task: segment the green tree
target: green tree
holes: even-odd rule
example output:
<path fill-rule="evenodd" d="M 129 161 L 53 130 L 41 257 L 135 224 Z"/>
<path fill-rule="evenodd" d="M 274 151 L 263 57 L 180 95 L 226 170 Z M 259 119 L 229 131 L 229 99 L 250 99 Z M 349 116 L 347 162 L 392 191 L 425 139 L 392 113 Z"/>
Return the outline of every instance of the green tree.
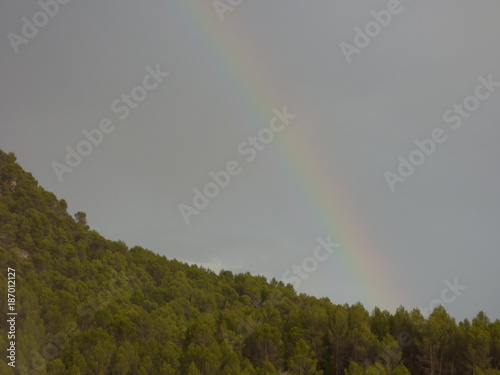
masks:
<path fill-rule="evenodd" d="M 245 348 L 245 352 L 255 366 L 262 366 L 268 361 L 274 365 L 279 366 L 280 364 L 283 345 L 281 337 L 281 333 L 278 328 L 264 323 L 262 326 L 258 327 L 248 339 Z"/>
<path fill-rule="evenodd" d="M 221 359 L 222 355 L 218 343 L 214 343 L 209 346 L 201 345 L 189 344 L 185 354 L 185 360 L 189 363 L 194 363 L 203 375 L 216 375 L 221 367 Z"/>
<path fill-rule="evenodd" d="M 347 349 L 347 337 L 349 332 L 348 329 L 348 312 L 343 306 L 335 305 L 328 311 L 329 319 L 327 329 L 327 333 L 331 349 L 332 366 L 336 375 L 340 375 L 344 367 L 345 361 L 345 353 Z"/>
<path fill-rule="evenodd" d="M 403 365 L 399 365 L 391 371 L 391 374 L 394 375 L 411 375 L 410 371 Z"/>
<path fill-rule="evenodd" d="M 483 312 L 480 312 L 473 320 L 470 327 L 467 332 L 467 348 L 466 357 L 468 361 L 468 366 L 472 371 L 474 375 L 477 369 L 485 370 L 489 368 L 491 359 L 490 356 L 490 349 L 491 337 L 488 328 L 489 321 Z"/>
<path fill-rule="evenodd" d="M 364 370 L 362 366 L 353 361 L 351 361 L 348 368 L 344 370 L 344 375 L 364 375 Z"/>
<path fill-rule="evenodd" d="M 241 375 L 256 375 L 257 373 L 251 362 L 246 358 L 242 361 L 241 368 L 242 370 Z"/>
<path fill-rule="evenodd" d="M 359 302 L 348 309 L 349 319 L 349 329 L 350 355 L 349 360 L 359 363 L 365 363 L 371 360 L 377 354 L 378 342 L 377 337 L 370 331 L 370 316 L 364 307 Z"/>
<path fill-rule="evenodd" d="M 317 361 L 314 357 L 314 353 L 312 352 L 310 348 L 304 340 L 300 339 L 295 346 L 292 357 L 288 361 L 288 367 L 292 375 L 307 375 L 322 374 L 322 372 L 316 372 Z"/>
<path fill-rule="evenodd" d="M 178 373 L 176 369 L 171 365 L 165 361 L 165 362 L 162 363 L 159 373 L 159 375 L 175 375 Z"/>
<path fill-rule="evenodd" d="M 495 322 L 491 323 L 488 327 L 490 332 L 491 342 L 490 346 L 491 356 L 491 365 L 495 368 L 500 368 L 500 321 L 496 320 Z"/>
<path fill-rule="evenodd" d="M 399 366 L 401 362 L 402 354 L 401 349 L 397 341 L 390 335 L 386 335 L 382 341 L 381 346 L 381 352 L 377 358 L 379 363 L 384 367 L 388 375 L 393 375 L 393 371 Z"/>
<path fill-rule="evenodd" d="M 192 361 L 187 370 L 186 375 L 202 375 L 202 374 L 198 369 L 194 363 Z"/>
<path fill-rule="evenodd" d="M 375 364 L 370 366 L 366 369 L 365 374 L 366 375 L 385 375 L 387 374 L 385 368 L 381 365 L 378 363 Z"/>
<path fill-rule="evenodd" d="M 54 375 L 62 375 L 66 374 L 66 368 L 63 362 L 58 358 L 49 363 L 47 367 L 47 370 L 49 374 Z"/>
<path fill-rule="evenodd" d="M 81 211 L 79 211 L 74 215 L 77 222 L 79 224 L 84 227 L 88 226 L 87 225 L 87 220 L 86 213 Z"/>
<path fill-rule="evenodd" d="M 391 327 L 391 314 L 386 310 L 382 311 L 379 307 L 375 307 L 371 315 L 370 322 L 370 326 L 371 332 L 377 336 L 379 340 L 383 340 L 389 333 L 390 335 Z"/>
<path fill-rule="evenodd" d="M 266 360 L 260 368 L 258 368 L 257 373 L 257 375 L 279 375 L 279 373 L 275 367 L 270 361 Z"/>
<path fill-rule="evenodd" d="M 16 164 L 15 156 L 0 151 L 0 269 L 16 268 L 16 324 L 17 369 L 20 374 L 119 375 L 229 375 L 306 374 L 365 375 L 500 375 L 500 321 L 491 322 L 482 311 L 470 322 L 466 319 L 457 325 L 443 307 L 436 308 L 426 320 L 417 308 L 408 313 L 402 306 L 394 314 L 375 308 L 370 315 L 362 305 L 334 305 L 328 300 L 295 293 L 292 286 L 258 276 L 221 271 L 218 275 L 207 269 L 168 259 L 138 246 L 129 249 L 124 242 L 107 240 L 88 227 L 83 211 L 72 217 L 66 212 L 67 204 L 39 186 L 37 181 Z M 7 321 L 0 323 L 0 347 L 7 347 Z M 7 296 L 7 274 L 0 271 L 0 295 Z M 0 374 L 15 373 L 3 358 L 0 362 Z"/>
<path fill-rule="evenodd" d="M 430 315 L 425 325 L 423 338 L 419 342 L 420 357 L 419 358 L 421 368 L 430 375 L 437 375 L 442 373 L 451 362 L 452 334 L 455 323 L 453 319 L 448 315 L 443 306 L 437 306 Z"/>

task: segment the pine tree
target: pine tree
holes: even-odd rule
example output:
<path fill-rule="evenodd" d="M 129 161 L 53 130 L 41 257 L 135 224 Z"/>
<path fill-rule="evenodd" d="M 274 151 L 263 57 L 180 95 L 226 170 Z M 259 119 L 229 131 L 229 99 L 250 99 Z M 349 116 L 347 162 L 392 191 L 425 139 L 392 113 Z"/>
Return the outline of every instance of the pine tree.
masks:
<path fill-rule="evenodd" d="M 346 344 L 348 333 L 348 314 L 345 308 L 339 305 L 335 305 L 328 311 L 329 315 L 329 321 L 327 329 L 328 338 L 330 343 L 331 350 L 332 366 L 336 375 L 340 375 L 344 367 L 345 359 L 345 352 L 347 348 Z"/>
<path fill-rule="evenodd" d="M 290 371 L 291 375 L 309 375 L 322 374 L 322 372 L 316 372 L 317 361 L 314 357 L 314 353 L 312 352 L 310 348 L 304 340 L 300 339 L 295 346 L 292 357 L 288 361 L 288 367 Z"/>
<path fill-rule="evenodd" d="M 202 375 L 202 374 L 198 369 L 194 363 L 192 361 L 187 370 L 186 375 Z"/>

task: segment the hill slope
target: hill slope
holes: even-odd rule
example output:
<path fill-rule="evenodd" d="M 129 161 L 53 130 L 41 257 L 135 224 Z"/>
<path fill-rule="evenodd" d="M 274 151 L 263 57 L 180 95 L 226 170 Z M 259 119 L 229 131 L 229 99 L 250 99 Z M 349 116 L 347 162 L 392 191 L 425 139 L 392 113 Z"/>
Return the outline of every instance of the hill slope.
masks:
<path fill-rule="evenodd" d="M 456 322 L 442 307 L 435 309 L 428 319 L 424 319 L 418 310 L 408 311 L 400 307 L 394 315 L 376 308 L 370 315 L 362 305 L 336 305 L 327 300 L 296 294 L 291 286 L 259 276 L 221 271 L 218 275 L 209 270 L 168 259 L 140 247 L 128 248 L 123 242 L 109 241 L 88 227 L 84 213 L 77 213 L 73 219 L 67 212 L 67 204 L 39 186 L 36 180 L 16 163 L 15 155 L 0 151 L 0 295 L 1 301 L 0 346 L 5 354 L 0 361 L 0 374 L 205 374 L 345 374 L 440 374 L 500 374 L 500 321 L 491 322 L 482 312 L 472 321 Z"/>

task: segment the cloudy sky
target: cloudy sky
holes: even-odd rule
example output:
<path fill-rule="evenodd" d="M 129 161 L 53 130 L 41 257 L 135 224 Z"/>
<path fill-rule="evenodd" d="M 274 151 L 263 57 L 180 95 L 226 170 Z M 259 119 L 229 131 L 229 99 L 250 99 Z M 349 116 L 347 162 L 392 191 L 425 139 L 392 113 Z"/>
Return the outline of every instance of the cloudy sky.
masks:
<path fill-rule="evenodd" d="M 500 247 L 499 151 L 500 93 L 499 2 L 494 0 L 396 1 L 305 1 L 193 0 L 128 0 L 51 2 L 20 0 L 0 3 L 0 149 L 16 153 L 19 162 L 36 177 L 42 187 L 67 200 L 70 212 L 86 211 L 90 226 L 109 238 L 144 247 L 171 258 L 237 272 L 248 272 L 293 283 L 299 292 L 328 297 L 335 303 L 362 302 L 370 311 L 375 305 L 393 312 L 397 306 L 428 308 L 440 302 L 457 319 L 470 318 L 482 309 L 493 319 L 500 318 L 498 298 Z M 335 242 L 334 251 L 324 244 Z"/>

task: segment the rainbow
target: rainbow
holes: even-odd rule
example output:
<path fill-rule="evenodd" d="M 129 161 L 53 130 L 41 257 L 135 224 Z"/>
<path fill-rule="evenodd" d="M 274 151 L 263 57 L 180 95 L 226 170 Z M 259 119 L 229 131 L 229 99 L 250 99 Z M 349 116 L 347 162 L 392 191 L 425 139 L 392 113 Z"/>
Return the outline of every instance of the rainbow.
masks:
<path fill-rule="evenodd" d="M 288 179 L 290 186 L 295 186 L 305 201 L 304 206 L 310 207 L 312 217 L 317 221 L 318 230 L 322 230 L 324 235 L 331 234 L 333 239 L 341 245 L 335 262 L 341 262 L 340 267 L 349 274 L 357 291 L 355 299 L 360 301 L 368 309 L 378 306 L 383 309 L 393 310 L 400 305 L 395 301 L 397 284 L 388 279 L 382 265 L 386 267 L 392 263 L 380 258 L 383 253 L 377 251 L 376 235 L 370 231 L 356 213 L 359 211 L 351 195 L 343 184 L 341 176 L 332 181 L 332 173 L 316 152 L 322 148 L 318 143 L 300 123 L 305 124 L 308 120 L 301 116 L 302 111 L 294 104 L 293 108 L 289 105 L 289 112 L 299 115 L 293 121 L 294 131 L 284 131 L 272 146 L 278 148 L 280 177 Z M 178 31 L 185 33 L 187 39 L 203 41 L 197 46 L 206 57 L 205 63 L 208 70 L 213 71 L 234 94 L 232 100 L 241 108 L 241 103 L 245 103 L 246 116 L 251 119 L 253 124 L 267 125 L 272 115 L 272 107 L 280 108 L 288 102 L 283 102 L 283 98 L 290 98 L 291 93 L 286 93 L 270 70 L 273 64 L 258 57 L 265 56 L 248 36 L 251 32 L 244 35 L 233 27 L 230 19 L 234 12 L 244 11 L 245 1 L 231 12 L 225 13 L 226 20 L 222 23 L 212 5 L 212 1 L 190 0 L 169 3 L 169 12 L 174 8 L 177 13 L 168 18 L 168 22 L 174 22 Z M 344 301 L 332 301 L 337 304 Z"/>

